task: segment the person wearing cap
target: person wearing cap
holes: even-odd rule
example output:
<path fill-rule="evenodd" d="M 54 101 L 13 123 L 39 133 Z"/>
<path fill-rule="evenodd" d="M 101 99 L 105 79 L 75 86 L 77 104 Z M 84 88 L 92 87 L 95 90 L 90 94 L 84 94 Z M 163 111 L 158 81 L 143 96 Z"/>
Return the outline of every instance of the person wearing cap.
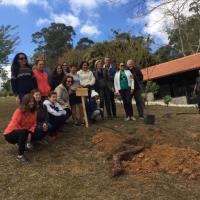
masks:
<path fill-rule="evenodd" d="M 137 120 L 133 117 L 133 111 L 131 94 L 133 93 L 134 89 L 134 80 L 132 75 L 130 71 L 129 70 L 125 70 L 125 66 L 124 63 L 120 63 L 119 67 L 119 71 L 115 74 L 114 80 L 115 92 L 120 94 L 121 97 L 123 102 L 124 108 L 126 115 L 125 121 L 133 120 Z"/>
<path fill-rule="evenodd" d="M 127 63 L 128 68 L 130 71 L 132 73 L 135 84 L 135 88 L 133 93 L 132 96 L 132 97 L 134 96 L 136 103 L 136 105 L 140 119 L 143 119 L 144 117 L 144 102 L 141 95 L 142 89 L 143 79 L 143 75 L 140 69 L 137 67 L 136 66 L 135 62 L 132 60 L 128 60 Z"/>
<path fill-rule="evenodd" d="M 95 63 L 95 69 L 93 73 L 96 80 L 94 87 L 97 92 L 99 93 L 100 101 L 100 109 L 101 107 L 104 111 L 104 103 L 106 108 L 108 118 L 112 118 L 111 113 L 111 109 L 110 92 L 114 89 L 112 83 L 112 82 L 109 75 L 108 70 L 105 68 L 103 68 L 102 62 L 101 60 L 97 60 Z"/>
<path fill-rule="evenodd" d="M 87 103 L 86 105 L 87 109 L 87 113 L 90 120 L 93 122 L 97 121 L 98 118 L 103 118 L 103 110 L 102 108 L 98 108 L 96 100 L 98 99 L 99 95 L 95 90 L 92 90 L 91 93 L 91 98 L 89 99 L 87 99 Z"/>
<path fill-rule="evenodd" d="M 104 59 L 104 68 L 108 70 L 109 77 L 112 83 L 112 88 L 113 88 L 110 92 L 110 94 L 111 108 L 112 114 L 114 118 L 117 117 L 116 106 L 114 92 L 114 78 L 116 71 L 116 70 L 115 66 L 111 63 L 111 60 L 107 55 Z"/>

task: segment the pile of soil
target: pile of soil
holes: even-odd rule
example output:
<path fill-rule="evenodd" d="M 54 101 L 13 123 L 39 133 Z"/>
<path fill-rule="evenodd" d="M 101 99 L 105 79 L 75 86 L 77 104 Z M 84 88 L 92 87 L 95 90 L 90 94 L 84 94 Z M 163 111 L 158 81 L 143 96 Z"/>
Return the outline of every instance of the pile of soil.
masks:
<path fill-rule="evenodd" d="M 123 161 L 122 164 L 125 169 L 133 173 L 145 173 L 160 172 L 164 172 L 170 174 L 177 174 L 181 175 L 186 176 L 191 179 L 196 179 L 199 174 L 200 176 L 200 153 L 193 149 L 189 148 L 180 148 L 176 147 L 166 144 L 162 145 L 152 145 L 151 148 L 147 148 L 141 153 L 136 155 L 129 161 Z"/>
<path fill-rule="evenodd" d="M 113 132 L 103 131 L 101 132 L 96 134 L 92 139 L 92 143 L 96 146 L 98 150 L 105 153 L 109 153 L 115 146 L 119 145 L 122 141 L 122 137 L 120 135 L 112 133 Z"/>

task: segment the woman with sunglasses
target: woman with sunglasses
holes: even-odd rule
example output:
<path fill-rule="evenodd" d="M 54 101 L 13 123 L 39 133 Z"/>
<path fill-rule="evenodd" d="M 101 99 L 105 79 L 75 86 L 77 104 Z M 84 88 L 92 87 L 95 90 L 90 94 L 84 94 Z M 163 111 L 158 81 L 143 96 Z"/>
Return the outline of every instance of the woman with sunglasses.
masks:
<path fill-rule="evenodd" d="M 133 117 L 133 111 L 131 94 L 133 93 L 134 89 L 134 80 L 132 75 L 130 71 L 125 69 L 125 67 L 124 63 L 120 63 L 119 67 L 119 71 L 115 74 L 114 81 L 115 92 L 118 94 L 119 93 L 121 97 L 123 102 L 124 108 L 126 115 L 125 121 L 133 120 L 137 120 Z"/>
<path fill-rule="evenodd" d="M 32 71 L 32 69 L 28 63 L 27 57 L 26 54 L 22 53 L 18 53 L 14 58 L 11 67 L 11 85 L 13 93 L 16 95 L 16 102 L 19 103 L 21 102 L 24 95 L 30 93 L 31 90 L 36 89 L 37 89 L 37 84 L 36 80 Z"/>
<path fill-rule="evenodd" d="M 53 70 L 51 77 L 51 89 L 54 90 L 60 83 L 61 85 L 62 80 L 64 79 L 65 75 L 61 66 L 62 65 L 57 65 Z"/>
<path fill-rule="evenodd" d="M 56 87 L 54 91 L 57 93 L 57 100 L 58 102 L 66 112 L 67 117 L 65 118 L 69 118 L 71 115 L 71 110 L 69 98 L 71 87 L 73 83 L 73 77 L 69 76 L 66 76 L 63 80 L 61 84 Z"/>

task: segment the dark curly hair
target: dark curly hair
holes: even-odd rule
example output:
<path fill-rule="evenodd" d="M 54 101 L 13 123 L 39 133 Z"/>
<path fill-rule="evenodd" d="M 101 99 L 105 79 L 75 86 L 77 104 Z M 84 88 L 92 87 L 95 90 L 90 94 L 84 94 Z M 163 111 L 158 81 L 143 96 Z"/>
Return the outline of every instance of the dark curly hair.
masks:
<path fill-rule="evenodd" d="M 64 73 L 62 66 L 58 64 L 59 65 L 55 65 L 57 66 L 53 69 L 52 73 L 52 77 L 63 76 L 63 78 L 65 74 Z M 57 72 L 57 68 L 60 67 L 61 67 L 62 73 L 58 75 Z"/>
<path fill-rule="evenodd" d="M 72 76 L 68 75 L 66 76 L 65 76 L 62 82 L 62 84 L 65 88 L 66 87 L 66 83 L 68 78 L 71 78 L 72 82 L 73 85 L 74 80 Z"/>
<path fill-rule="evenodd" d="M 31 69 L 31 67 L 28 63 L 27 55 L 25 53 L 21 52 L 19 53 L 17 53 L 14 58 L 11 66 L 11 72 L 12 76 L 16 77 L 18 75 L 20 67 L 19 61 L 17 60 L 19 60 L 19 56 L 22 55 L 26 58 L 27 63 L 27 67 L 30 67 Z"/>

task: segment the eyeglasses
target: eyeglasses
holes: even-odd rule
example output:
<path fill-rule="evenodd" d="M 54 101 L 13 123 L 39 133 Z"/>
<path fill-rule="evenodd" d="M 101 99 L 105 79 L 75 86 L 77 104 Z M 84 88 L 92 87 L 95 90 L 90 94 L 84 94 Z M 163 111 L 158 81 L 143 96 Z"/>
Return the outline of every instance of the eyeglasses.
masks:
<path fill-rule="evenodd" d="M 25 57 L 19 57 L 19 60 L 27 60 L 27 58 Z"/>
<path fill-rule="evenodd" d="M 67 83 L 72 83 L 72 81 L 67 81 Z"/>

